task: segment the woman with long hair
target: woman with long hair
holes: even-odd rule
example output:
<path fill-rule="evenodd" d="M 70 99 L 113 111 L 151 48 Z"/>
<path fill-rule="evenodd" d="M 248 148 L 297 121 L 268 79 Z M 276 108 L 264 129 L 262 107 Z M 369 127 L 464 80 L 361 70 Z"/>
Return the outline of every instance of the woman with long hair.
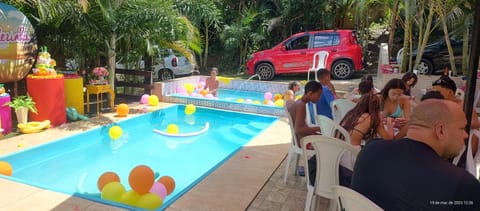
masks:
<path fill-rule="evenodd" d="M 400 130 L 396 136 L 402 137 L 406 135 L 407 125 L 411 112 L 411 106 L 410 97 L 405 95 L 404 94 L 406 88 L 405 84 L 402 80 L 397 78 L 394 78 L 387 82 L 387 83 L 381 91 L 379 97 L 381 101 L 381 106 L 384 117 L 390 117 L 395 119 L 394 126 Z"/>
<path fill-rule="evenodd" d="M 382 137 L 384 139 L 394 139 L 393 123 L 393 119 L 388 117 L 386 122 L 382 121 L 382 117 L 380 105 L 380 100 L 373 93 L 369 93 L 362 96 L 358 101 L 355 107 L 347 113 L 343 119 L 339 124 L 346 129 L 350 133 L 352 145 L 360 145 L 362 140 L 369 140 L 378 136 Z M 338 137 L 341 139 L 343 137 Z"/>
<path fill-rule="evenodd" d="M 411 91 L 412 89 L 416 84 L 418 80 L 418 78 L 416 74 L 412 72 L 408 72 L 403 75 L 401 80 L 405 83 L 405 90 L 404 94 L 408 96 L 411 96 Z"/>

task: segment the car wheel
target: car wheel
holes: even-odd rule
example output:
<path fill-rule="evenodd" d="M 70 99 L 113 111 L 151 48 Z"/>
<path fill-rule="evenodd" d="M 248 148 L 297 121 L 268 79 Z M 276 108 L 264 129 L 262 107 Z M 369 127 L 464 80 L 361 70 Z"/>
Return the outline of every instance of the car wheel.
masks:
<path fill-rule="evenodd" d="M 174 78 L 174 76 L 172 72 L 173 71 L 171 71 L 167 69 L 163 69 L 159 71 L 159 80 L 164 81 L 170 80 Z"/>
<path fill-rule="evenodd" d="M 420 62 L 417 67 L 417 73 L 423 75 L 429 75 L 433 73 L 433 65 L 428 59 L 422 58 Z"/>
<path fill-rule="evenodd" d="M 275 70 L 273 66 L 271 64 L 267 63 L 259 63 L 261 64 L 257 65 L 255 73 L 259 76 L 261 80 L 267 80 L 269 81 L 273 79 L 275 75 Z"/>
<path fill-rule="evenodd" d="M 331 68 L 331 73 L 334 79 L 341 79 L 339 80 L 349 79 L 353 73 L 354 71 L 353 64 L 352 66 L 351 62 L 344 60 L 339 60 L 334 63 Z"/>

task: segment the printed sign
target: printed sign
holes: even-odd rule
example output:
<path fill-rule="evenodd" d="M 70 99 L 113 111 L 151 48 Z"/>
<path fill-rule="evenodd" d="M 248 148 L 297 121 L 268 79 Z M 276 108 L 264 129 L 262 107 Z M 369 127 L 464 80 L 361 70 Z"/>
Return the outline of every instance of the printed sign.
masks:
<path fill-rule="evenodd" d="M 33 27 L 25 15 L 14 7 L 8 4 L 0 3 L 0 83 L 19 81 L 25 77 L 31 69 L 35 59 L 35 54 L 37 50 L 36 40 Z"/>

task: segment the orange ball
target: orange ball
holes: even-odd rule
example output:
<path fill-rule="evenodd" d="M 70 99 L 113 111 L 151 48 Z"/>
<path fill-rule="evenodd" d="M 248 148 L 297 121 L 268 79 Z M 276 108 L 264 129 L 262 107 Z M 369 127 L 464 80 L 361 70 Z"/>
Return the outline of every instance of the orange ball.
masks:
<path fill-rule="evenodd" d="M 128 116 L 127 115 L 129 112 L 129 106 L 126 104 L 122 104 L 124 103 L 120 104 L 117 107 L 117 116 L 122 117 Z"/>
<path fill-rule="evenodd" d="M 151 187 L 153 186 L 155 177 L 153 170 L 149 167 L 144 165 L 139 165 L 132 169 L 132 170 L 129 175 L 129 183 L 131 188 L 141 195 L 148 193 Z"/>
<path fill-rule="evenodd" d="M 175 182 L 173 178 L 169 176 L 163 176 L 156 181 L 160 183 L 161 183 L 166 187 L 167 191 L 167 195 L 171 194 L 175 188 Z"/>
<path fill-rule="evenodd" d="M 9 162 L 4 161 L 0 161 L 0 174 L 2 174 L 7 176 L 11 176 L 13 172 L 13 169 Z"/>
<path fill-rule="evenodd" d="M 116 173 L 112 172 L 104 172 L 99 178 L 97 182 L 97 186 L 100 192 L 102 191 L 103 187 L 107 184 L 111 182 L 120 182 L 120 178 L 119 177 Z"/>

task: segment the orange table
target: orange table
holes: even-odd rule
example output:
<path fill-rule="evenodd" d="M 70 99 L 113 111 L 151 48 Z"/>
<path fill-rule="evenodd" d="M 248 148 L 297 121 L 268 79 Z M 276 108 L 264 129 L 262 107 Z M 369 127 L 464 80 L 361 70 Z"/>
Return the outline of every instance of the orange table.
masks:
<path fill-rule="evenodd" d="M 113 112 L 114 106 L 114 104 L 115 94 L 111 86 L 107 84 L 108 85 L 86 85 L 87 111 L 88 113 L 90 110 L 90 94 L 96 94 L 97 106 L 97 113 L 99 113 L 102 106 L 103 97 L 102 96 L 103 93 L 110 93 L 111 98 L 110 102 L 110 106 Z M 100 101 L 99 98 L 99 94 L 100 96 Z"/>

